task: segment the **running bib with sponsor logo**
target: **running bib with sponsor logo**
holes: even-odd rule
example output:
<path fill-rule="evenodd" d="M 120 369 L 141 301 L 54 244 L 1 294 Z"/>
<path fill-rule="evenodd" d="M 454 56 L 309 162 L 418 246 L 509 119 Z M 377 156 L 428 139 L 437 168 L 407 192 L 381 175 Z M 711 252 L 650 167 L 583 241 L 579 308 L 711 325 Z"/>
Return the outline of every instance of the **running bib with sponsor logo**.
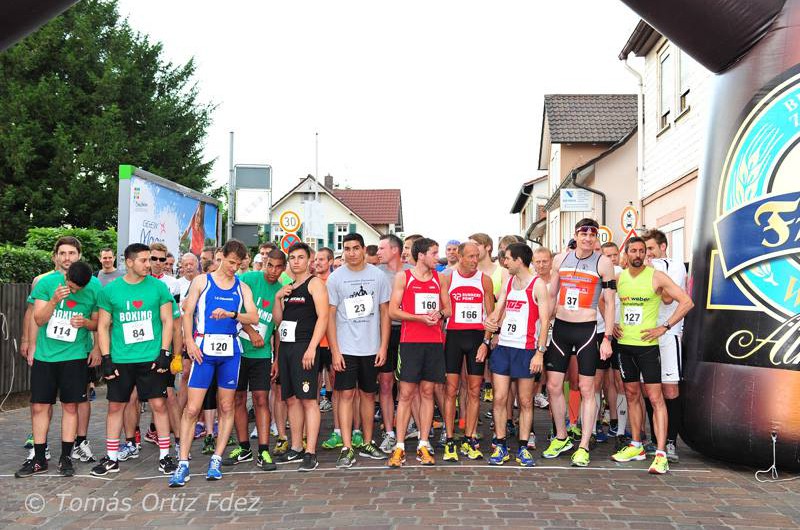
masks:
<path fill-rule="evenodd" d="M 643 310 L 643 306 L 624 306 L 623 320 L 623 324 L 627 326 L 636 326 L 642 324 Z"/>
<path fill-rule="evenodd" d="M 297 324 L 297 322 L 293 321 L 287 321 L 285 320 L 280 323 L 279 332 L 280 340 L 283 342 L 296 342 L 295 335 Z"/>
<path fill-rule="evenodd" d="M 260 335 L 262 339 L 266 339 L 267 324 L 260 322 L 252 326 L 256 332 Z M 242 329 L 239 333 L 239 337 L 245 340 L 250 341 L 249 335 Z"/>
<path fill-rule="evenodd" d="M 576 288 L 568 288 L 565 295 L 564 302 L 564 306 L 566 310 L 573 311 L 577 311 L 579 308 L 579 304 L 580 290 Z"/>
<path fill-rule="evenodd" d="M 72 343 L 76 341 L 78 329 L 71 326 L 70 320 L 61 318 L 51 318 L 48 323 L 46 331 L 46 336 L 51 339 Z"/>
<path fill-rule="evenodd" d="M 122 323 L 123 335 L 125 344 L 134 344 L 146 342 L 154 340 L 154 335 L 152 323 L 150 320 L 139 320 L 137 321 Z"/>
<path fill-rule="evenodd" d="M 479 303 L 458 303 L 455 313 L 453 316 L 455 323 L 462 324 L 480 324 L 482 321 L 482 308 L 483 304 Z"/>
<path fill-rule="evenodd" d="M 210 356 L 217 356 L 221 357 L 226 356 L 233 356 L 234 354 L 233 336 L 226 334 L 206 334 L 203 338 L 203 354 Z"/>
<path fill-rule="evenodd" d="M 352 320 L 367 317 L 373 313 L 373 300 L 372 296 L 366 295 L 344 299 L 345 311 L 348 320 Z"/>
<path fill-rule="evenodd" d="M 439 308 L 439 295 L 435 293 L 415 293 L 415 314 L 420 315 L 427 314 L 433 311 L 437 311 Z"/>

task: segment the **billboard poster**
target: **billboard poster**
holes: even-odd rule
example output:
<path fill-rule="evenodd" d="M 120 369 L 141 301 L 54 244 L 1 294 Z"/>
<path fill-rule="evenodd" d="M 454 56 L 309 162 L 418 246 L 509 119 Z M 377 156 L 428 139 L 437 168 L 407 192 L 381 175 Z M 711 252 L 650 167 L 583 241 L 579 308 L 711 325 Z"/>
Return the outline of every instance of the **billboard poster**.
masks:
<path fill-rule="evenodd" d="M 120 252 L 131 243 L 151 244 L 157 242 L 163 243 L 177 257 L 186 252 L 191 252 L 199 256 L 204 246 L 216 246 L 218 242 L 219 213 L 217 201 L 212 198 L 131 166 L 120 166 L 119 231 L 119 248 Z"/>

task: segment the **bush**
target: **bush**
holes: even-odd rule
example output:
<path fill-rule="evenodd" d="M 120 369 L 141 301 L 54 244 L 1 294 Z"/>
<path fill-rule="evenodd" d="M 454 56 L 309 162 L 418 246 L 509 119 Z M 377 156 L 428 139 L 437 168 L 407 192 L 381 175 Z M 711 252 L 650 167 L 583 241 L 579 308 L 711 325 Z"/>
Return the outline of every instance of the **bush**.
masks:
<path fill-rule="evenodd" d="M 0 283 L 31 283 L 34 277 L 45 272 L 53 270 L 52 252 L 47 252 L 35 249 L 23 248 L 7 245 L 5 246 L 0 246 Z"/>
<path fill-rule="evenodd" d="M 27 231 L 26 248 L 40 250 L 52 254 L 54 245 L 58 238 L 64 236 L 74 236 L 81 242 L 83 260 L 90 264 L 96 270 L 100 267 L 99 252 L 102 248 L 112 248 L 116 255 L 117 235 L 116 230 L 110 228 L 105 230 L 77 228 L 32 228 Z"/>

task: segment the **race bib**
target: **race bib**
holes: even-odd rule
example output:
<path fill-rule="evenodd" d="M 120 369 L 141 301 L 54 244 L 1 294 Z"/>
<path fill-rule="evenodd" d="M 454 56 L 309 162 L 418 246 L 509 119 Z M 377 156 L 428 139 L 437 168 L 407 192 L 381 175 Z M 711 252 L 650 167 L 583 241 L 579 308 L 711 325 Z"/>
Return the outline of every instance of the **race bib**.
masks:
<path fill-rule="evenodd" d="M 526 331 L 521 324 L 520 321 L 513 317 L 506 317 L 503 322 L 501 330 L 501 334 L 506 337 L 512 339 L 519 339 L 524 337 Z"/>
<path fill-rule="evenodd" d="M 221 357 L 234 355 L 233 335 L 224 334 L 207 334 L 203 336 L 203 354 L 210 356 L 217 356 Z"/>
<path fill-rule="evenodd" d="M 140 321 L 127 322 L 122 324 L 124 340 L 125 344 L 133 344 L 151 341 L 154 340 L 154 334 L 151 320 L 142 320 Z"/>
<path fill-rule="evenodd" d="M 643 306 L 625 306 L 623 314 L 623 325 L 630 326 L 637 326 L 642 323 L 643 311 Z"/>
<path fill-rule="evenodd" d="M 267 325 L 263 323 L 259 322 L 258 324 L 252 326 L 255 331 L 260 335 L 262 339 L 266 338 Z M 239 333 L 239 337 L 245 340 L 250 341 L 249 335 L 242 329 Z"/>
<path fill-rule="evenodd" d="M 346 298 L 344 301 L 346 316 L 348 320 L 352 320 L 366 317 L 373 313 L 373 298 L 367 294 L 352 298 Z"/>
<path fill-rule="evenodd" d="M 71 326 L 70 320 L 61 318 L 51 318 L 48 323 L 46 331 L 46 336 L 51 339 L 72 343 L 76 341 L 78 329 Z"/>
<path fill-rule="evenodd" d="M 572 311 L 578 311 L 579 307 L 578 301 L 579 303 L 580 290 L 577 288 L 568 288 L 565 295 L 564 304 L 565 309 Z"/>
<path fill-rule="evenodd" d="M 457 304 L 455 313 L 453 317 L 456 324 L 480 324 L 482 321 L 482 303 L 460 303 Z"/>
<path fill-rule="evenodd" d="M 420 315 L 428 314 L 432 311 L 437 311 L 439 308 L 439 295 L 435 293 L 415 293 L 415 314 Z"/>
<path fill-rule="evenodd" d="M 279 336 L 281 342 L 296 342 L 295 334 L 297 322 L 293 321 L 287 321 L 285 320 L 281 322 L 279 329 Z"/>

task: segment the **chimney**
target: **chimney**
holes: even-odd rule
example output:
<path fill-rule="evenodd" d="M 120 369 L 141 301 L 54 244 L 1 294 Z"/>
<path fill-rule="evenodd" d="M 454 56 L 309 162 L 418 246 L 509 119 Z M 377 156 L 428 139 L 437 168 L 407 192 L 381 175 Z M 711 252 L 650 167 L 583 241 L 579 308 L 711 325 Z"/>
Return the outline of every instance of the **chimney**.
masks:
<path fill-rule="evenodd" d="M 333 177 L 329 174 L 324 177 L 324 186 L 329 189 L 333 189 L 334 188 L 334 184 Z"/>

